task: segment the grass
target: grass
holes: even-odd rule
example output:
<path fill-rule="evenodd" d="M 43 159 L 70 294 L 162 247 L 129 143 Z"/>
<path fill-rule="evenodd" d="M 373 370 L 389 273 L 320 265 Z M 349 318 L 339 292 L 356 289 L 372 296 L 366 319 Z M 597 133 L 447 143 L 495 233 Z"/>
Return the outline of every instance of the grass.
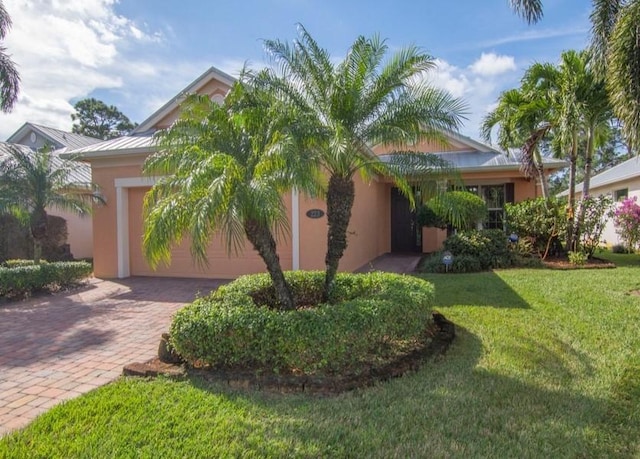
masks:
<path fill-rule="evenodd" d="M 640 297 L 630 292 L 640 289 L 640 256 L 623 255 L 627 267 L 589 271 L 509 270 L 475 274 L 422 276 L 436 285 L 438 310 L 459 325 L 459 337 L 445 357 L 426 365 L 419 372 L 371 388 L 328 398 L 236 391 L 200 380 L 143 380 L 126 378 L 52 409 L 24 429 L 0 440 L 0 457 L 433 457 L 640 457 Z"/>

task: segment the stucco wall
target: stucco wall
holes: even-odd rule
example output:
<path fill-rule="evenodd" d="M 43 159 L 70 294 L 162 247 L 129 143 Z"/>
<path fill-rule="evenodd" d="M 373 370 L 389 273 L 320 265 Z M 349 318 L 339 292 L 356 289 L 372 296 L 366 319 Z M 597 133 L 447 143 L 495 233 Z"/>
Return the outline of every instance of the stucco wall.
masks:
<path fill-rule="evenodd" d="M 67 242 L 70 246 L 71 252 L 75 258 L 91 258 L 93 255 L 93 230 L 92 217 L 89 215 L 83 216 L 53 208 L 48 211 L 51 215 L 55 215 L 66 219 L 68 233 Z"/>

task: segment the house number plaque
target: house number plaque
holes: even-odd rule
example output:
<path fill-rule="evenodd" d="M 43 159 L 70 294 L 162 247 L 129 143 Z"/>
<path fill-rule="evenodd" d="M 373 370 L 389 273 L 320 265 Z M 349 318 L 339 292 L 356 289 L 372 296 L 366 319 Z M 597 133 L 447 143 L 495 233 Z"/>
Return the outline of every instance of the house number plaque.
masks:
<path fill-rule="evenodd" d="M 306 212 L 306 216 L 309 218 L 315 219 L 322 218 L 324 215 L 324 211 L 320 209 L 311 209 Z"/>

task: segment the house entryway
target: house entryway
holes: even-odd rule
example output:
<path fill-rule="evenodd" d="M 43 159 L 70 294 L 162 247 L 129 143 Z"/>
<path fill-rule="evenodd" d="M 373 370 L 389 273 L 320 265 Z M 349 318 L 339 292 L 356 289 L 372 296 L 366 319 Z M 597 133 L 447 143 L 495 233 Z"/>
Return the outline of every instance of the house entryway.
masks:
<path fill-rule="evenodd" d="M 410 204 L 407 198 L 401 194 L 398 188 L 392 187 L 391 192 L 391 249 L 392 253 L 420 253 L 422 250 L 422 232 L 420 227 L 418 226 L 416 212 L 411 210 Z"/>

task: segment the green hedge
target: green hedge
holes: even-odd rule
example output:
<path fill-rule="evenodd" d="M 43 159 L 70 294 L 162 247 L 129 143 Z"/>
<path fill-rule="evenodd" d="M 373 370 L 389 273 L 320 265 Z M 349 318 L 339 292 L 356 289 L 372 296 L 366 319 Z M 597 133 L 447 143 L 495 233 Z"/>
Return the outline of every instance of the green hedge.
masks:
<path fill-rule="evenodd" d="M 59 262 L 35 264 L 31 263 L 27 260 L 12 260 L 5 263 L 11 267 L 0 267 L 0 296 L 16 296 L 28 294 L 43 289 L 48 286 L 53 285 L 64 287 L 68 286 L 90 275 L 92 271 L 92 265 L 86 262 Z"/>
<path fill-rule="evenodd" d="M 419 271 L 441 273 L 447 272 L 462 273 L 475 272 L 497 268 L 506 268 L 516 265 L 516 258 L 514 253 L 511 249 L 506 234 L 500 230 L 472 230 L 460 232 L 446 239 L 443 245 L 443 250 L 423 260 L 419 267 Z M 453 263 L 448 270 L 442 262 L 442 257 L 445 250 L 453 254 Z"/>
<path fill-rule="evenodd" d="M 270 306 L 275 304 L 270 278 L 265 274 L 244 276 L 177 312 L 171 326 L 171 338 L 173 346 L 188 362 L 223 367 L 246 367 L 307 374 L 355 371 L 373 356 L 384 359 L 397 352 L 398 348 L 421 337 L 429 320 L 433 298 L 433 286 L 427 282 L 413 277 L 384 273 L 354 274 L 339 273 L 336 279 L 333 294 L 333 304 L 319 304 L 324 278 L 324 272 L 286 272 L 285 276 L 292 289 L 298 309 L 284 312 Z"/>

